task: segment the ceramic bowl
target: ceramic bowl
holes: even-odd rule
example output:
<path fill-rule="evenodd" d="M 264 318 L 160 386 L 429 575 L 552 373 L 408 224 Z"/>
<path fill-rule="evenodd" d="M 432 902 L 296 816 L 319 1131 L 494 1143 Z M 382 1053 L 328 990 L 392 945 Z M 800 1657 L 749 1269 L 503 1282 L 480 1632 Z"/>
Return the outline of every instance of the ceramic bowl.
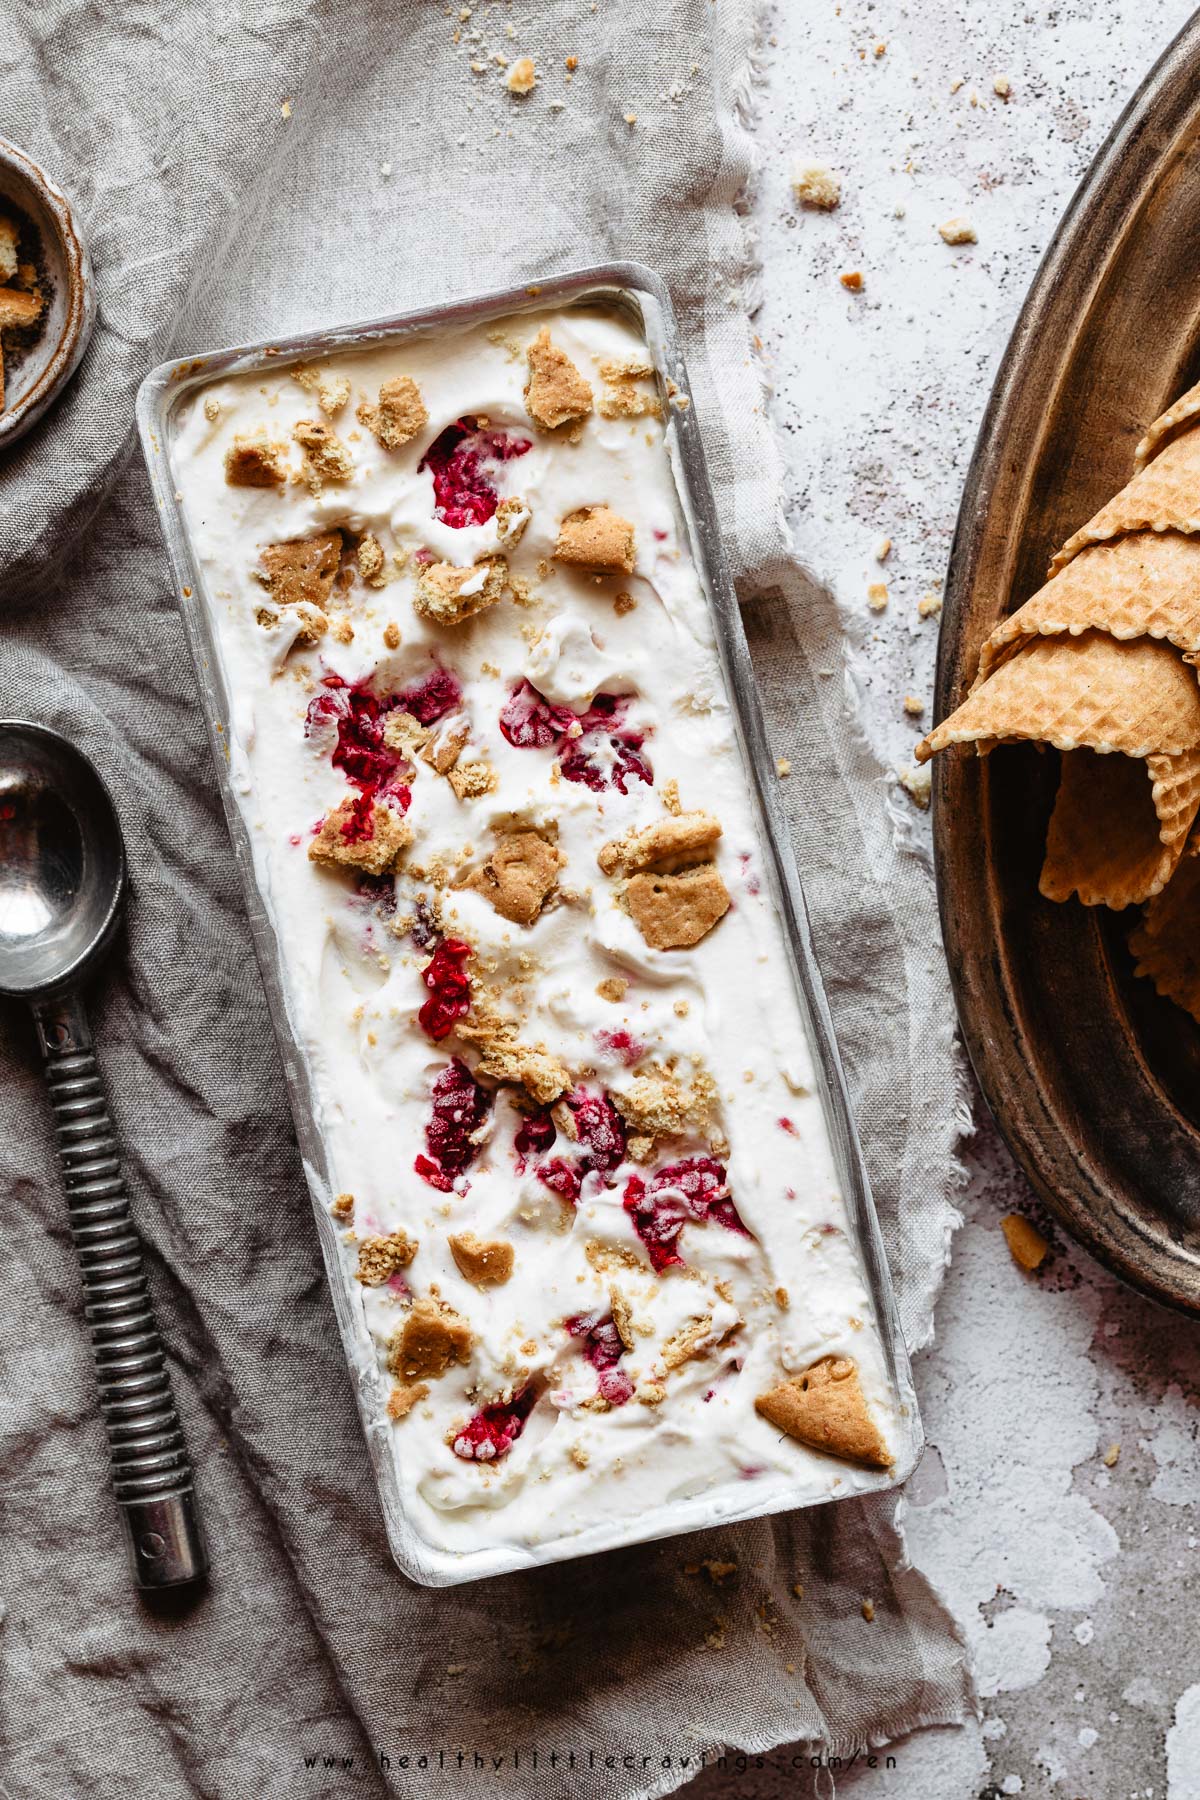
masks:
<path fill-rule="evenodd" d="M 90 261 L 75 212 L 55 182 L 19 147 L 0 137 L 0 209 L 7 204 L 31 220 L 41 240 L 41 271 L 48 305 L 43 330 L 29 349 L 15 353 L 6 369 L 5 408 L 0 414 L 0 453 L 39 419 L 71 378 L 84 353 L 94 325 L 96 306 Z"/>

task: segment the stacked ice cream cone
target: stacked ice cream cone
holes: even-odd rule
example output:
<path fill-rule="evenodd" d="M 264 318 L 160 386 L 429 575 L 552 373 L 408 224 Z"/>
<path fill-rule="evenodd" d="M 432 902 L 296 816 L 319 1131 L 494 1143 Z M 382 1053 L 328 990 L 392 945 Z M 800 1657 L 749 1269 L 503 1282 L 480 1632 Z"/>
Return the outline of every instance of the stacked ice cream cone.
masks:
<path fill-rule="evenodd" d="M 973 743 L 981 755 L 1002 743 L 1033 740 L 1062 751 L 1062 771 L 1039 885 L 1046 898 L 1118 909 L 1141 904 L 1145 910 L 1130 939 L 1140 974 L 1200 1020 L 1200 826 L 1190 840 L 1200 803 L 1200 384 L 1157 419 L 1136 451 L 1134 478 L 1053 557 L 1046 586 L 996 628 L 983 646 L 976 680 L 965 702 L 916 747 L 921 763 L 952 744 Z"/>

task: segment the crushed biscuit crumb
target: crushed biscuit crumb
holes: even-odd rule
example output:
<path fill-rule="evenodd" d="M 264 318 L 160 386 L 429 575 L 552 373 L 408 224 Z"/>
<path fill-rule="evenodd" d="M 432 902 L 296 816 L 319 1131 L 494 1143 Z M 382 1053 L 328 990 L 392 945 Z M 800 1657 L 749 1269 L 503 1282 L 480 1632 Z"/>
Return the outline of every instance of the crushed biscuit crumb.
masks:
<path fill-rule="evenodd" d="M 554 556 L 559 562 L 597 574 L 633 573 L 635 560 L 634 526 L 606 504 L 581 507 L 566 515 L 561 521 Z"/>
<path fill-rule="evenodd" d="M 309 860 L 331 870 L 341 866 L 375 875 L 393 872 L 412 839 L 412 829 L 402 815 L 386 801 L 375 801 L 365 796 L 348 796 L 327 815 L 308 849 Z"/>
<path fill-rule="evenodd" d="M 559 870 L 565 860 L 556 847 L 534 830 L 501 832 L 482 867 L 462 884 L 480 893 L 501 916 L 517 924 L 528 926 L 539 916 L 546 899 L 554 888 Z"/>
<path fill-rule="evenodd" d="M 448 1237 L 448 1244 L 456 1266 L 467 1281 L 480 1288 L 503 1285 L 510 1279 L 513 1271 L 515 1255 L 512 1244 L 503 1239 L 487 1240 L 472 1232 L 462 1232 Z"/>
<path fill-rule="evenodd" d="M 1010 1213 L 1001 1218 L 1001 1227 L 1013 1260 L 1022 1268 L 1031 1272 L 1037 1270 L 1045 1260 L 1050 1248 L 1049 1243 L 1037 1228 L 1020 1214 Z"/>
<path fill-rule="evenodd" d="M 356 562 L 359 573 L 366 583 L 373 586 L 382 586 L 381 575 L 384 565 L 384 553 L 378 539 L 372 533 L 368 533 L 361 539 L 356 552 Z"/>
<path fill-rule="evenodd" d="M 380 387 L 376 404 L 364 401 L 356 410 L 360 422 L 368 427 L 386 450 L 397 450 L 414 438 L 428 422 L 429 415 L 416 382 L 411 376 L 401 375 L 384 382 Z"/>
<path fill-rule="evenodd" d="M 670 873 L 637 873 L 626 882 L 621 899 L 648 946 L 662 950 L 690 948 L 703 939 L 723 918 L 732 902 L 716 864 L 709 862 Z"/>
<path fill-rule="evenodd" d="M 532 92 L 537 82 L 536 70 L 533 58 L 523 57 L 514 62 L 508 71 L 505 82 L 507 89 L 516 96 L 524 96 Z"/>
<path fill-rule="evenodd" d="M 527 354 L 530 375 L 524 390 L 526 410 L 534 423 L 548 430 L 583 419 L 592 411 L 593 401 L 592 388 L 569 357 L 551 341 L 548 327 L 543 326 L 528 347 Z"/>
<path fill-rule="evenodd" d="M 456 625 L 496 604 L 504 595 L 509 585 L 507 561 L 502 557 L 489 557 L 470 567 L 460 568 L 448 563 L 434 563 L 423 567 L 418 577 L 413 603 L 414 610 L 432 623 L 445 626 Z"/>
<path fill-rule="evenodd" d="M 425 1382 L 396 1385 L 392 1390 L 387 1403 L 387 1412 L 389 1419 L 395 1422 L 404 1419 L 420 1401 L 427 1397 L 429 1389 Z"/>
<path fill-rule="evenodd" d="M 388 1346 L 388 1365 L 393 1375 L 406 1380 L 438 1379 L 455 1363 L 465 1364 L 469 1361 L 475 1341 L 467 1321 L 446 1303 L 433 1298 L 420 1298 L 410 1307 L 403 1322 L 391 1336 Z"/>
<path fill-rule="evenodd" d="M 402 1230 L 398 1230 L 386 1236 L 367 1238 L 360 1242 L 356 1275 L 359 1282 L 366 1286 L 380 1286 L 395 1273 L 411 1264 L 420 1246 Z"/>
<path fill-rule="evenodd" d="M 288 448 L 285 443 L 268 440 L 264 437 L 237 436 L 225 455 L 224 464 L 226 483 L 234 486 L 269 487 L 283 484 L 288 478 Z"/>
<path fill-rule="evenodd" d="M 839 205 L 841 197 L 841 180 L 832 170 L 820 162 L 810 161 L 797 164 L 793 172 L 792 185 L 793 195 L 798 203 L 815 209 L 832 210 Z"/>
<path fill-rule="evenodd" d="M 343 483 L 349 480 L 353 472 L 353 460 L 344 443 L 329 426 L 314 420 L 300 420 L 293 428 L 292 436 L 302 449 L 304 456 L 304 477 L 311 489 L 317 492 L 326 482 Z"/>
<path fill-rule="evenodd" d="M 902 767 L 895 771 L 897 781 L 914 803 L 922 810 L 927 810 L 930 804 L 932 777 L 932 768 L 930 764 L 923 767 Z"/>

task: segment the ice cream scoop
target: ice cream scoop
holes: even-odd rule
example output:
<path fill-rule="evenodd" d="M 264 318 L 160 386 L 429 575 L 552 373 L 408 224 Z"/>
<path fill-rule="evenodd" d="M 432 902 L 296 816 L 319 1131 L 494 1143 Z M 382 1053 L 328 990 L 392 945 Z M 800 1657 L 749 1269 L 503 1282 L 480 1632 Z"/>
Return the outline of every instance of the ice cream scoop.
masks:
<path fill-rule="evenodd" d="M 0 720 L 0 994 L 26 1000 L 35 1017 L 51 1101 L 111 1457 L 113 1488 L 124 1522 L 134 1579 L 146 1590 L 177 1586 L 200 1578 L 208 1566 L 190 1463 L 155 1316 L 80 989 L 115 937 L 126 881 L 124 847 L 115 808 L 95 768 L 69 740 L 43 725 Z"/>

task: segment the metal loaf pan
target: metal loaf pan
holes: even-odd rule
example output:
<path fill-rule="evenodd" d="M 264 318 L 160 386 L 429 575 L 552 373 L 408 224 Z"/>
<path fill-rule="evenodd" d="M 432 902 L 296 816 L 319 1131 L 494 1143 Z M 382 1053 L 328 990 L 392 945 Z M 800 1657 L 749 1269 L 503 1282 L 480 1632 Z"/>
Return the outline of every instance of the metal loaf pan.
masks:
<path fill-rule="evenodd" d="M 350 1301 L 329 1210 L 330 1182 L 305 1059 L 288 1015 L 279 942 L 258 886 L 250 839 L 230 780 L 226 735 L 230 710 L 207 596 L 191 548 L 171 465 L 173 415 L 188 393 L 217 377 L 249 372 L 554 306 L 608 306 L 632 315 L 646 341 L 667 396 L 667 445 L 693 558 L 709 605 L 749 777 L 764 828 L 768 874 L 781 917 L 800 1008 L 821 1082 L 823 1104 L 854 1243 L 869 1286 L 898 1413 L 896 1460 L 890 1476 L 871 1479 L 872 1491 L 902 1483 L 915 1464 L 923 1443 L 908 1360 L 827 1003 L 813 951 L 809 921 L 788 834 L 776 799 L 774 762 L 769 753 L 750 658 L 724 551 L 674 314 L 664 281 L 638 263 L 619 263 L 585 269 L 442 307 L 184 358 L 155 368 L 141 384 L 137 406 L 139 430 L 177 588 L 213 752 L 216 776 L 244 886 L 248 919 L 278 1040 L 332 1297 L 355 1387 L 392 1553 L 404 1573 L 427 1586 L 450 1584 L 785 1510 L 778 1502 L 714 1512 L 704 1495 L 664 1507 L 651 1517 L 586 1532 L 534 1549 L 510 1544 L 457 1555 L 433 1549 L 411 1528 L 396 1480 L 375 1353 Z"/>

